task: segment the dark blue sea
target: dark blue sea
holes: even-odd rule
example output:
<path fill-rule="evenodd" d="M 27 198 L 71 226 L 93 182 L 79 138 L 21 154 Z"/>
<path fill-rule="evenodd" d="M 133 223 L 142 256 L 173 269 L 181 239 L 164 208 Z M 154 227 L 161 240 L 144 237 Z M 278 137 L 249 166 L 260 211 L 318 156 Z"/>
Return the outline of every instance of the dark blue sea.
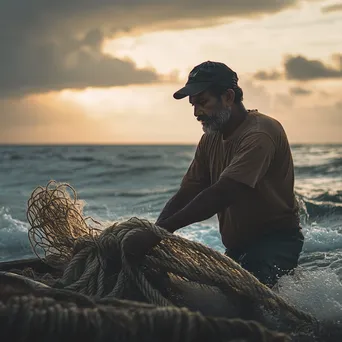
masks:
<path fill-rule="evenodd" d="M 27 202 L 33 190 L 39 185 L 44 186 L 52 179 L 58 182 L 67 182 L 76 189 L 79 198 L 86 202 L 84 213 L 103 222 L 110 222 L 129 219 L 134 216 L 154 221 L 169 198 L 176 192 L 183 175 L 189 166 L 195 150 L 195 146 L 102 146 L 95 145 L 85 146 L 4 146 L 0 147 L 0 261 L 30 257 L 33 255 L 27 236 L 28 223 L 26 218 Z M 301 218 L 305 239 L 304 249 L 295 276 L 285 277 L 280 280 L 280 293 L 295 305 L 325 318 L 342 318 L 342 145 L 292 145 L 295 167 L 296 181 L 295 185 L 296 193 L 301 204 Z M 201 242 L 216 250 L 224 252 L 218 231 L 217 219 L 216 217 L 183 229 L 178 233 L 188 238 Z"/>

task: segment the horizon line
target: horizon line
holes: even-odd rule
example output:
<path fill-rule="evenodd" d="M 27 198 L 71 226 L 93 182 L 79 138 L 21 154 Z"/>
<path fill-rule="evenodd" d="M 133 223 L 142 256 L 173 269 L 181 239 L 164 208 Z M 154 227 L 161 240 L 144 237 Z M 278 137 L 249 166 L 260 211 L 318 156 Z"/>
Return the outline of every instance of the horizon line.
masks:
<path fill-rule="evenodd" d="M 57 143 L 59 142 L 51 143 L 46 142 L 32 143 L 25 143 L 21 142 L 15 143 L 4 143 L 0 142 L 0 146 L 140 146 L 195 146 L 199 143 L 195 142 L 194 143 L 184 142 L 179 142 L 175 143 L 169 142 L 161 143 L 163 142 L 149 142 L 143 143 L 139 142 L 121 143 L 95 143 L 85 142 L 73 143 L 69 142 Z M 342 145 L 342 141 L 340 142 L 289 142 L 290 145 Z"/>

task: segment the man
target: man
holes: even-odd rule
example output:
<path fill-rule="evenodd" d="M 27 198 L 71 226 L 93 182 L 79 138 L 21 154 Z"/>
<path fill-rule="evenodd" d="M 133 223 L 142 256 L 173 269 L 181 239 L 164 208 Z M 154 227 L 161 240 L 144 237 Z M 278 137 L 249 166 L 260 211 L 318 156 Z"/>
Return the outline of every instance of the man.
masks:
<path fill-rule="evenodd" d="M 172 233 L 181 228 L 196 222 L 205 220 L 217 214 L 223 243 L 226 248 L 226 254 L 255 276 L 263 283 L 272 287 L 282 275 L 289 273 L 297 266 L 304 239 L 299 225 L 298 210 L 294 192 L 294 174 L 292 157 L 286 134 L 279 122 L 254 110 L 246 110 L 242 102 L 244 94 L 238 84 L 237 74 L 223 63 L 207 61 L 195 67 L 190 73 L 186 85 L 174 94 L 175 99 L 188 98 L 194 109 L 194 115 L 202 125 L 204 133 L 198 144 L 193 161 L 183 179 L 179 190 L 168 202 L 158 218 L 156 224 Z M 130 248 L 132 254 L 135 250 L 146 251 L 158 241 L 146 233 L 143 238 L 137 238 Z"/>

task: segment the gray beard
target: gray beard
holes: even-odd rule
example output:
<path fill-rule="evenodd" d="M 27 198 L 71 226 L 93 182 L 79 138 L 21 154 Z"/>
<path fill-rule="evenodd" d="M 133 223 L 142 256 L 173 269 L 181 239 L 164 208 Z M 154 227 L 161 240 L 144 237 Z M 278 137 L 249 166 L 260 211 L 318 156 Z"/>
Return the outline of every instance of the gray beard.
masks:
<path fill-rule="evenodd" d="M 213 114 L 208 121 L 203 122 L 202 124 L 202 128 L 205 134 L 206 133 L 221 132 L 224 127 L 228 122 L 231 116 L 231 108 L 223 110 L 222 110 Z"/>

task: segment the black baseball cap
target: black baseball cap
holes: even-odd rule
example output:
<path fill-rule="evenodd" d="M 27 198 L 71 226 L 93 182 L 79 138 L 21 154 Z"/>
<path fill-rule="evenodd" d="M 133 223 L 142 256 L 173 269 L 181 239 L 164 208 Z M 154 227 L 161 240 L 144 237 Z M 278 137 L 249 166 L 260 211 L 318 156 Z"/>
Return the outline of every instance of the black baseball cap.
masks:
<path fill-rule="evenodd" d="M 238 78 L 237 74 L 225 64 L 220 62 L 206 61 L 194 67 L 189 74 L 187 82 L 185 86 L 174 93 L 173 97 L 176 99 L 182 99 L 187 96 L 193 96 L 198 94 L 204 91 L 213 85 L 220 85 L 224 86 L 228 88 L 233 88 L 237 86 Z"/>

